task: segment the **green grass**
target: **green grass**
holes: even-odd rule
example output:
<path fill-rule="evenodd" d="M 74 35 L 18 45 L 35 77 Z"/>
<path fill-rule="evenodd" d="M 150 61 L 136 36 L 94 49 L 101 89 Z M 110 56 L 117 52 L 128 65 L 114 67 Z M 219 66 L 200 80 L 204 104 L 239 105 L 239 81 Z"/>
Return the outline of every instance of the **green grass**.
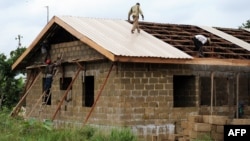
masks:
<path fill-rule="evenodd" d="M 9 117 L 9 111 L 5 109 L 1 111 L 0 112 L 0 141 L 32 141 L 36 140 L 37 141 L 137 141 L 137 137 L 132 133 L 130 129 L 126 128 L 117 129 L 113 129 L 109 132 L 105 132 L 97 129 L 93 127 L 87 126 L 80 128 L 75 129 L 70 128 L 60 129 L 55 129 L 53 128 L 53 124 L 51 121 L 39 122 L 34 119 L 29 119 L 31 120 L 25 121 L 20 118 L 15 118 Z"/>
<path fill-rule="evenodd" d="M 191 141 L 213 141 L 213 140 L 210 135 L 205 135 L 201 137 L 193 140 Z"/>

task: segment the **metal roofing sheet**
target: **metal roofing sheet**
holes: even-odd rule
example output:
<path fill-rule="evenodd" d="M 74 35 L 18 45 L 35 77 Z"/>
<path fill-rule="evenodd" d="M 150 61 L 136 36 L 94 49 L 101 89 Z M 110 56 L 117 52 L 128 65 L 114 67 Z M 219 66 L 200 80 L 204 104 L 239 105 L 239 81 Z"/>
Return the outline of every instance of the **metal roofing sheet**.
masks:
<path fill-rule="evenodd" d="M 131 33 L 132 24 L 129 23 L 123 20 L 103 19 L 89 18 L 77 17 L 65 16 L 61 16 L 60 19 L 70 26 L 83 35 L 87 37 L 107 50 L 118 56 L 122 56 L 145 57 L 157 57 L 162 58 L 185 59 L 192 59 L 193 57 L 170 45 L 154 37 L 146 32 L 141 30 L 141 32 L 132 34 Z"/>
<path fill-rule="evenodd" d="M 249 51 L 250 51 L 250 44 L 233 36 L 221 31 L 216 29 L 212 27 L 202 26 L 198 26 L 201 28 L 218 36 L 222 38 L 228 40 L 226 41 L 232 42 L 232 43 L 237 45 Z"/>
<path fill-rule="evenodd" d="M 250 32 L 250 28 L 242 28 L 245 30 L 249 32 Z"/>

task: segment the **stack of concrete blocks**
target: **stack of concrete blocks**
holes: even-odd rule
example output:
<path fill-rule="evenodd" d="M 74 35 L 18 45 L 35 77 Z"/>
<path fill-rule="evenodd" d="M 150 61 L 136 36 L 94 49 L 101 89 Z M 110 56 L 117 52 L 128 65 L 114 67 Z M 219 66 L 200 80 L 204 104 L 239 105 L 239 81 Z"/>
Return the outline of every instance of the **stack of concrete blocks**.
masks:
<path fill-rule="evenodd" d="M 170 135 L 169 136 L 168 140 L 171 141 L 187 141 L 198 140 L 211 139 L 214 141 L 223 141 L 224 139 L 224 133 L 223 135 L 224 129 L 224 125 L 227 124 L 228 120 L 228 118 L 224 116 L 219 116 L 201 115 L 192 115 L 194 116 L 189 116 L 187 120 L 181 122 L 182 132 L 183 133 Z"/>

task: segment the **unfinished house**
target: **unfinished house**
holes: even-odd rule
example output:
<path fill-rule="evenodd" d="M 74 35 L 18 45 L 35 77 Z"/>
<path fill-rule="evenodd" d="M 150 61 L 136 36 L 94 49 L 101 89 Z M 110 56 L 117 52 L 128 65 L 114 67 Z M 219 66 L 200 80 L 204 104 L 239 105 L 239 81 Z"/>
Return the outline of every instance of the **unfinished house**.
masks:
<path fill-rule="evenodd" d="M 194 138 L 191 132 L 184 130 L 182 123 L 193 117 L 209 115 L 210 118 L 216 117 L 213 121 L 219 122 L 218 129 L 228 122 L 221 122 L 220 117 L 228 119 L 248 119 L 250 115 L 249 105 L 250 101 L 250 32 L 246 29 L 234 29 L 200 26 L 141 22 L 141 33 L 131 34 L 131 23 L 123 20 L 87 18 L 66 16 L 54 16 L 26 50 L 12 66 L 13 70 L 26 69 L 27 75 L 26 92 L 13 111 L 13 115 L 18 111 L 18 107 L 24 103 L 26 107 L 26 118 L 36 118 L 40 120 L 48 119 L 53 121 L 56 127 L 93 125 L 99 128 L 110 129 L 114 127 L 130 127 L 135 134 L 143 141 L 169 138 L 173 135 L 180 134 Z M 53 79 L 49 95 L 44 96 L 44 83 L 45 55 L 42 50 L 44 40 L 49 44 L 47 55 L 54 61 L 61 60 Z M 205 56 L 200 59 L 194 49 L 192 37 L 197 34 L 202 34 L 211 38 L 212 44 L 203 47 Z M 223 133 L 218 131 L 213 137 L 217 140 L 223 140 Z M 239 116 L 239 104 L 244 104 L 244 114 Z M 207 125 L 208 132 L 211 136 L 211 126 Z M 204 122 L 201 127 L 207 126 Z"/>

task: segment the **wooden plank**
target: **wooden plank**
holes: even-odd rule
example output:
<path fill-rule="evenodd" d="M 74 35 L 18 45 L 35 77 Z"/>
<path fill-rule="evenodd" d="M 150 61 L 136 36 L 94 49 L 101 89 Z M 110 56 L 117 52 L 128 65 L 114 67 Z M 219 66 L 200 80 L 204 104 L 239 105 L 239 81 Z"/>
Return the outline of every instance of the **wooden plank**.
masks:
<path fill-rule="evenodd" d="M 36 102 L 34 106 L 32 107 L 31 111 L 27 114 L 26 118 L 28 119 L 33 112 L 36 108 L 39 102 L 45 94 L 46 91 L 45 90 Z"/>
<path fill-rule="evenodd" d="M 109 71 L 103 84 L 100 90 L 98 95 L 97 96 L 96 100 L 95 100 L 93 105 L 92 105 L 91 109 L 86 118 L 83 125 L 85 125 L 86 124 L 94 109 L 96 104 L 99 99 L 100 95 L 101 95 L 104 88 L 108 79 L 113 67 L 113 62 L 112 64 Z"/>
<path fill-rule="evenodd" d="M 203 64 L 210 65 L 219 65 L 236 66 L 250 66 L 250 64 L 249 60 L 245 59 L 246 60 L 232 59 L 225 59 L 207 58 L 203 58 L 185 59 L 173 59 L 157 58 L 139 57 L 131 57 L 117 56 L 115 60 L 115 61 L 120 62 L 126 62 L 143 63 L 151 63 L 168 64 L 188 64 L 205 65 Z"/>
<path fill-rule="evenodd" d="M 239 107 L 238 109 L 239 103 L 239 79 L 240 73 L 237 73 L 236 78 L 236 108 L 235 106 L 236 112 L 236 118 L 239 118 Z"/>
<path fill-rule="evenodd" d="M 55 118 L 60 108 L 68 94 L 68 93 L 74 82 L 79 74 L 79 72 L 83 69 L 79 68 L 78 69 L 73 80 L 71 82 L 68 87 L 61 100 L 57 107 L 57 108 L 51 120 L 53 121 Z"/>
<path fill-rule="evenodd" d="M 29 93 L 29 92 L 33 86 L 40 76 L 41 74 L 41 72 L 38 73 L 40 74 L 38 74 L 33 82 L 29 88 L 24 95 L 17 104 L 14 108 L 10 115 L 11 116 L 16 116 L 14 115 L 19 106 L 21 106 L 21 104 L 27 96 Z"/>
<path fill-rule="evenodd" d="M 40 100 L 42 102 L 43 95 L 44 97 L 46 94 L 46 90 L 45 90 L 36 102 L 34 106 L 33 104 L 31 111 L 27 114 L 26 118 L 28 119 L 33 112 L 36 108 L 39 103 Z M 57 70 L 54 76 L 52 77 L 57 76 L 55 77 L 59 76 L 57 75 L 59 71 Z M 52 95 L 50 94 L 52 93 L 50 89 L 49 95 Z M 53 84 L 53 81 L 52 82 Z M 53 88 L 53 85 L 52 86 Z M 47 105 L 47 102 L 46 103 Z M 42 104 L 42 103 L 41 102 L 41 104 Z"/>
<path fill-rule="evenodd" d="M 214 72 L 211 73 L 211 79 L 210 77 L 211 81 L 211 96 L 210 109 L 210 115 L 213 115 L 213 106 L 214 100 L 213 102 L 214 92 Z"/>

